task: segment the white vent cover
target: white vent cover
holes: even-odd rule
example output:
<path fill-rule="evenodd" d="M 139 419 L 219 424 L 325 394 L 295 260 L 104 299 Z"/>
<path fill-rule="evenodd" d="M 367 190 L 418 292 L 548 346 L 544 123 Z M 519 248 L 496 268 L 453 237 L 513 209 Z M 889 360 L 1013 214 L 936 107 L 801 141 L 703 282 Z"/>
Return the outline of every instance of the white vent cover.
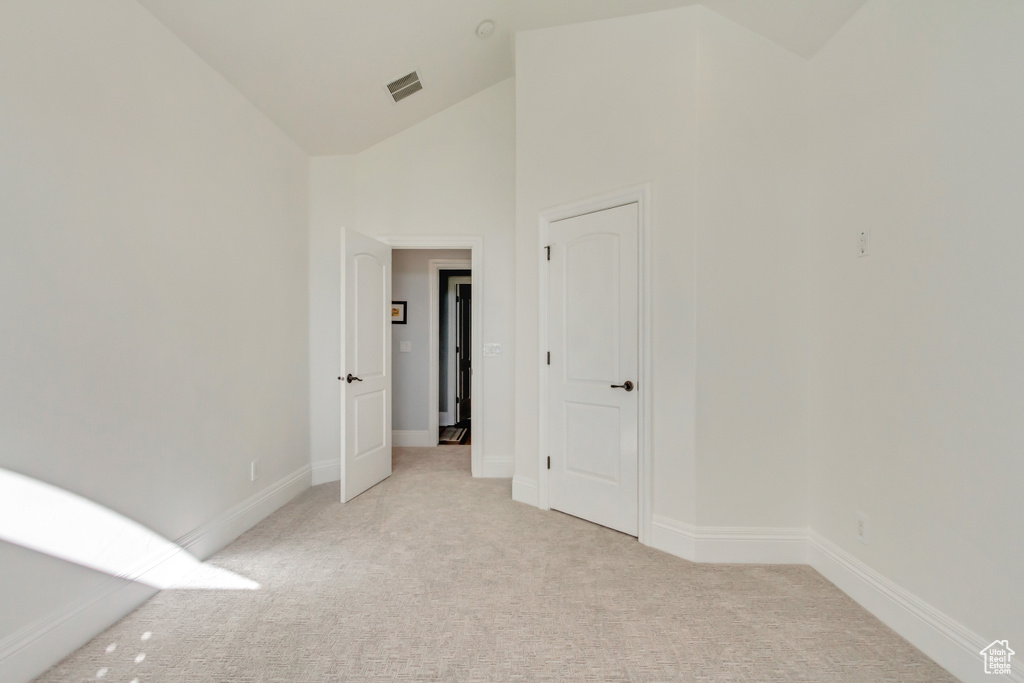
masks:
<path fill-rule="evenodd" d="M 393 99 L 396 103 L 422 89 L 422 84 L 416 71 L 414 71 L 393 81 L 386 86 Z"/>

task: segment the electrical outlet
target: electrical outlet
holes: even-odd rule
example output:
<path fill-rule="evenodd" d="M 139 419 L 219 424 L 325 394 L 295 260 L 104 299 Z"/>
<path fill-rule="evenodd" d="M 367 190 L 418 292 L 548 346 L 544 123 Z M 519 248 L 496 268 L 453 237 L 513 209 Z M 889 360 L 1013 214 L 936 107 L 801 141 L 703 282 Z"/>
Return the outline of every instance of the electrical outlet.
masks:
<path fill-rule="evenodd" d="M 857 253 L 858 257 L 863 257 L 869 255 L 870 251 L 870 229 L 861 229 L 858 233 L 858 242 Z"/>
<path fill-rule="evenodd" d="M 254 482 L 259 478 L 260 474 L 260 463 L 258 459 L 251 461 L 250 476 L 251 474 L 251 481 Z"/>
<path fill-rule="evenodd" d="M 856 527 L 855 527 L 857 539 L 862 543 L 869 544 L 871 539 L 869 520 L 865 514 L 857 512 L 856 517 Z"/>

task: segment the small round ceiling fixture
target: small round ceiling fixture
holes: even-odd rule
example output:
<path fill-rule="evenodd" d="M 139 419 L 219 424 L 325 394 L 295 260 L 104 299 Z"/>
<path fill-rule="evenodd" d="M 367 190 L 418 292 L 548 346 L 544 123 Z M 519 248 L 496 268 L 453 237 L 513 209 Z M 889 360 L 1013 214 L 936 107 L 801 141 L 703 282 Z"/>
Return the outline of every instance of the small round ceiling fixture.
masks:
<path fill-rule="evenodd" d="M 483 20 L 478 26 L 476 30 L 476 35 L 480 38 L 485 38 L 489 36 L 493 33 L 495 26 L 494 22 L 491 20 Z"/>

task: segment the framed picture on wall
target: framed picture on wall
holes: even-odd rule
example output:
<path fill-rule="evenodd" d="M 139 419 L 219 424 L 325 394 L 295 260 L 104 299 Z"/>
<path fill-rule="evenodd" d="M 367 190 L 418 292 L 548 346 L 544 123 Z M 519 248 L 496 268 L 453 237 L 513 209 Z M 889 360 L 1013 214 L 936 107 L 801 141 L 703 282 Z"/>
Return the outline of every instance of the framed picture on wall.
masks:
<path fill-rule="evenodd" d="M 406 324 L 407 322 L 406 311 L 407 301 L 393 301 L 391 307 L 391 322 L 394 324 Z"/>

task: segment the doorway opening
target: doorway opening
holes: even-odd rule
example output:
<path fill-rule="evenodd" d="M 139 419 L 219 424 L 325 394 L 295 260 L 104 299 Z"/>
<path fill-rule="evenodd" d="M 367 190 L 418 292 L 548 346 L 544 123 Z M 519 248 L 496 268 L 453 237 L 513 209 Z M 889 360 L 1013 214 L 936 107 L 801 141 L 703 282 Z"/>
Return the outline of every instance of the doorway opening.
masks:
<path fill-rule="evenodd" d="M 472 271 L 468 269 L 449 270 L 439 267 L 439 367 L 438 380 L 439 444 L 472 444 L 472 374 L 473 370 L 472 317 Z"/>
<path fill-rule="evenodd" d="M 428 365 L 426 391 L 422 392 L 421 405 L 427 412 L 426 431 L 414 430 L 410 433 L 393 426 L 393 442 L 395 446 L 409 445 L 436 446 L 439 442 L 440 407 L 439 402 L 440 327 L 438 310 L 440 305 L 439 273 L 441 269 L 471 271 L 472 281 L 471 313 L 469 322 L 470 348 L 479 351 L 482 347 L 484 315 L 483 298 L 485 292 L 483 242 L 480 236 L 383 236 L 376 238 L 397 252 L 431 251 L 435 253 L 434 263 L 428 263 L 429 322 L 434 327 L 427 339 L 430 348 L 425 361 Z M 482 399 L 485 364 L 478 363 L 469 374 L 470 396 L 475 398 L 472 417 L 471 458 L 473 477 L 504 476 L 492 474 L 494 468 L 484 461 L 484 442 L 487 432 L 484 424 L 486 413 Z M 402 363 L 413 351 L 402 353 L 400 343 L 393 338 L 394 356 Z M 452 253 L 448 250 L 456 250 L 460 258 L 438 258 L 437 253 Z M 406 311 L 411 320 L 415 313 L 410 302 Z M 397 331 L 402 327 L 396 324 L 391 330 Z"/>
<path fill-rule="evenodd" d="M 400 311 L 399 319 L 392 321 L 392 432 L 394 446 L 435 447 L 440 441 L 439 426 L 452 427 L 469 421 L 467 411 L 459 401 L 470 396 L 471 367 L 459 368 L 461 357 L 449 358 L 449 347 L 453 341 L 460 356 L 468 354 L 471 343 L 471 328 L 462 329 L 461 322 L 472 323 L 468 312 L 459 307 L 462 302 L 449 303 L 447 288 L 451 279 L 458 295 L 471 272 L 471 255 L 467 250 L 444 249 L 396 249 L 392 250 L 392 304 Z M 442 275 L 459 272 L 460 278 L 447 276 L 441 289 Z M 461 331 L 466 338 L 460 346 L 457 336 Z M 465 376 L 465 387 L 459 382 Z M 450 381 L 453 370 L 455 382 Z"/>
<path fill-rule="evenodd" d="M 393 447 L 437 447 L 440 414 L 438 409 L 439 321 L 439 268 L 469 270 L 473 278 L 469 320 L 469 348 L 481 348 L 484 317 L 482 307 L 484 291 L 483 238 L 479 236 L 424 237 L 420 236 L 383 236 L 372 238 L 351 230 L 343 230 L 341 294 L 343 303 L 341 365 L 346 371 L 337 378 L 342 381 L 340 453 L 342 498 L 345 502 L 391 474 Z M 408 366 L 407 358 L 422 346 L 423 337 L 411 337 L 409 325 L 425 319 L 430 330 L 426 337 L 427 354 L 420 365 L 426 372 L 414 372 L 415 382 L 400 382 L 402 395 L 412 397 L 412 422 L 395 422 L 395 360 Z M 483 458 L 486 412 L 481 401 L 485 366 L 469 371 L 470 395 L 477 397 L 472 439 L 468 447 L 473 477 L 505 476 Z M 400 264 L 396 272 L 394 260 L 429 251 L 426 266 L 420 265 L 410 270 L 428 273 L 424 281 L 407 289 L 393 290 L 397 282 L 404 289 L 403 274 L 411 271 Z M 373 476 L 355 476 L 372 465 Z M 417 387 L 425 375 L 425 391 Z M 415 296 L 399 298 L 404 290 Z M 496 463 L 504 473 L 504 461 Z"/>

